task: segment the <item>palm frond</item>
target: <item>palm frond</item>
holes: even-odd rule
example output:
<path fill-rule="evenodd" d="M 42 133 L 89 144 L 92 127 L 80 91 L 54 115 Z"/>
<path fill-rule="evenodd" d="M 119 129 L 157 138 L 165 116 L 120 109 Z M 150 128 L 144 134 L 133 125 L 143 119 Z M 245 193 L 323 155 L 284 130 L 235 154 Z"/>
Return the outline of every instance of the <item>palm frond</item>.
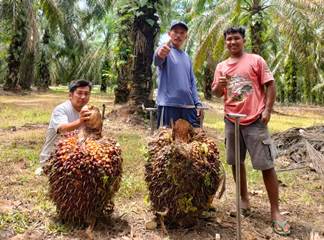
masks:
<path fill-rule="evenodd" d="M 201 66 L 207 57 L 207 53 L 212 49 L 213 49 L 213 43 L 218 43 L 218 48 L 216 49 L 220 49 L 221 41 L 223 41 L 223 29 L 229 24 L 226 19 L 230 16 L 230 12 L 228 14 L 218 18 L 211 27 L 200 44 L 200 47 L 197 48 L 196 54 L 194 57 L 194 68 L 197 69 Z"/>
<path fill-rule="evenodd" d="M 56 29 L 54 28 L 59 27 L 65 38 L 68 47 L 72 48 L 73 47 L 77 47 L 81 50 L 83 48 L 83 44 L 79 33 L 76 29 L 73 24 L 70 23 L 71 19 L 71 16 L 64 14 L 60 7 L 56 2 L 55 0 L 41 0 L 41 5 L 44 12 L 48 20 L 51 27 L 51 29 Z M 61 8 L 68 12 L 69 7 L 65 8 Z M 65 1 L 62 3 L 67 4 Z"/>

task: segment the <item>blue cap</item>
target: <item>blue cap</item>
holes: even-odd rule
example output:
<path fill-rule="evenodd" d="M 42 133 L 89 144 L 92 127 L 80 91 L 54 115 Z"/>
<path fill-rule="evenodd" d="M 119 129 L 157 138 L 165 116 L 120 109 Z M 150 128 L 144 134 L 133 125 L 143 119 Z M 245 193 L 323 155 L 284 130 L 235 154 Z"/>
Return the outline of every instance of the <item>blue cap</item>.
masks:
<path fill-rule="evenodd" d="M 180 26 L 186 29 L 186 31 L 188 31 L 188 27 L 186 23 L 182 21 L 174 20 L 176 21 L 172 21 L 170 28 L 171 31 L 174 27 L 179 26 Z"/>

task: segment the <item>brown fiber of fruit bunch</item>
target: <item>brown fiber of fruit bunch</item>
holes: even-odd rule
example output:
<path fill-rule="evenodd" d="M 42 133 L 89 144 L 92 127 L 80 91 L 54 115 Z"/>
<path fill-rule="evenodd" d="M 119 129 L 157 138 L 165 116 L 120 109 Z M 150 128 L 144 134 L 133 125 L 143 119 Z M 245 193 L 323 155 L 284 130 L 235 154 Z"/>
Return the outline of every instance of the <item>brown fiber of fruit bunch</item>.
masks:
<path fill-rule="evenodd" d="M 122 171 L 122 165 L 121 150 L 118 144 L 113 139 L 103 138 L 99 140 L 95 140 L 88 138 L 82 143 L 78 143 L 78 135 L 69 134 L 58 141 L 55 152 L 52 155 L 46 168 L 46 173 L 49 179 L 49 195 L 56 206 L 57 211 L 61 219 L 74 223 L 85 223 L 91 219 L 100 215 L 106 210 L 112 211 L 113 205 L 112 198 L 119 188 Z"/>
<path fill-rule="evenodd" d="M 171 137 L 175 135 L 172 129 L 160 129 L 153 137 L 148 146 L 148 160 L 145 166 L 145 179 L 148 186 L 151 205 L 154 211 L 158 213 L 164 212 L 164 221 L 168 224 L 185 225 L 197 219 L 203 212 L 209 208 L 212 200 L 221 182 L 222 170 L 220 167 L 219 153 L 214 139 L 207 137 L 203 130 L 190 130 L 189 142 L 178 141 Z"/>

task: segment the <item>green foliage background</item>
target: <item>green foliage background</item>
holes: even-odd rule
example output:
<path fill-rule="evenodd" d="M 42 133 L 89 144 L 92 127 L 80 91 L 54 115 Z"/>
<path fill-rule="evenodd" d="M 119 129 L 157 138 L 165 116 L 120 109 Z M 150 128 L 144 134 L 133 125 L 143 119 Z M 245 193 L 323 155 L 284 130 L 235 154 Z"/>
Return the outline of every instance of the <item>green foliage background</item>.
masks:
<path fill-rule="evenodd" d="M 5 84 L 10 74 L 8 70 L 8 56 L 21 56 L 17 59 L 29 58 L 28 51 L 34 59 L 30 59 L 28 68 L 34 71 L 31 83 L 24 84 L 23 67 L 19 67 L 18 76 L 21 85 L 30 85 L 40 87 L 47 84 L 44 73 L 49 72 L 49 85 L 66 84 L 73 79 L 86 78 L 97 84 L 103 84 L 113 90 L 121 79 L 127 79 L 127 86 L 131 88 L 133 65 L 135 57 L 132 35 L 135 31 L 133 25 L 135 19 L 143 14 L 140 10 L 144 5 L 157 10 L 161 34 L 166 33 L 171 20 L 178 19 L 186 21 L 190 27 L 186 50 L 192 57 L 199 87 L 205 94 L 206 99 L 211 97 L 208 89 L 216 64 L 228 57 L 224 46 L 223 31 L 226 27 L 234 25 L 246 26 L 247 32 L 246 50 L 259 54 L 265 58 L 276 79 L 278 96 L 277 101 L 285 103 L 301 103 L 324 104 L 324 68 L 323 53 L 324 25 L 322 20 L 324 16 L 323 0 L 310 1 L 304 0 L 173 0 L 160 1 L 138 0 L 133 1 L 123 0 L 104 0 L 100 1 L 86 0 L 57 1 L 51 0 L 27 0 L 23 6 L 19 0 L 3 0 L 0 5 L 0 84 Z M 17 34 L 22 37 L 22 45 L 14 47 L 13 51 L 9 52 L 9 47 Z M 28 3 L 31 10 L 24 15 L 19 14 L 20 9 L 24 8 Z M 47 44 L 43 44 L 42 41 L 46 28 L 50 36 Z M 18 24 L 21 17 L 24 22 L 24 26 Z M 27 30 L 27 36 L 18 34 Z M 160 39 L 156 38 L 156 47 Z M 149 24 L 151 19 L 146 19 Z"/>

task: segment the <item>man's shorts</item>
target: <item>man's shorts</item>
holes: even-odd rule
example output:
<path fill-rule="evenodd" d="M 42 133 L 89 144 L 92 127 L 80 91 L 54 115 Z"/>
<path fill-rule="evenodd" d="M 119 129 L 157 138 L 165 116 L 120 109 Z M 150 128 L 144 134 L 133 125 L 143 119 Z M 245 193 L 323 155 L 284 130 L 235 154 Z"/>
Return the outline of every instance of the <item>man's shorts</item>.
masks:
<path fill-rule="evenodd" d="M 259 170 L 265 170 L 270 169 L 274 167 L 274 161 L 276 153 L 275 148 L 272 141 L 266 125 L 259 119 L 258 120 L 249 125 L 240 125 L 240 160 L 242 164 L 245 159 L 247 150 L 251 158 L 253 168 Z M 225 120 L 225 142 L 227 158 L 227 162 L 231 165 L 235 165 L 235 124 L 226 119 Z"/>
<path fill-rule="evenodd" d="M 194 108 L 186 108 L 176 107 L 162 106 L 158 106 L 157 117 L 157 128 L 165 126 L 170 127 L 171 125 L 171 121 L 175 122 L 179 119 L 183 119 L 188 121 L 193 127 L 200 127 L 200 120 L 198 116 L 197 115 L 197 110 Z"/>

